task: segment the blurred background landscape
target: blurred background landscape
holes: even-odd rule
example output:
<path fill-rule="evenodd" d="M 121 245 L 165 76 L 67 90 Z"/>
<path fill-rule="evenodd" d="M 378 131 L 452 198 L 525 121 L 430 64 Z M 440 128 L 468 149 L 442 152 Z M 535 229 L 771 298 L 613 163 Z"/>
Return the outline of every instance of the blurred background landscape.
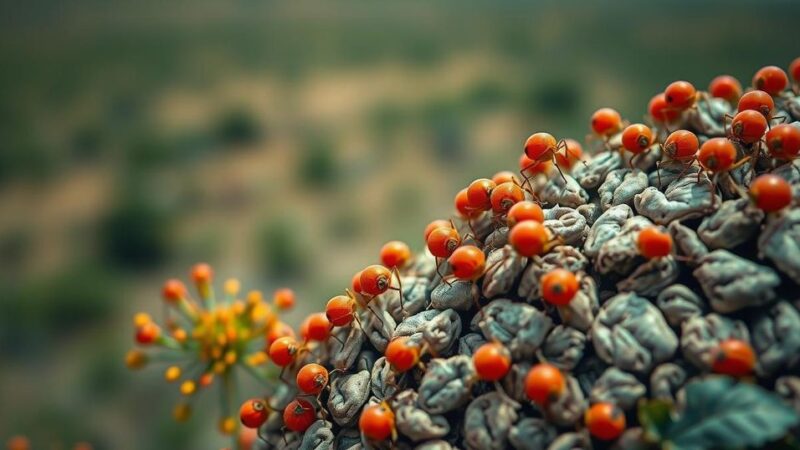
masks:
<path fill-rule="evenodd" d="M 452 196 L 474 178 L 516 167 L 524 139 L 535 130 L 581 139 L 589 132 L 588 117 L 597 107 L 614 106 L 628 119 L 641 120 L 650 97 L 675 79 L 686 79 L 703 89 L 716 74 L 731 73 L 746 85 L 757 68 L 771 63 L 784 67 L 800 53 L 797 31 L 800 3 L 787 1 L 645 2 L 400 1 L 183 1 L 38 1 L 0 3 L 0 405 L 0 440 L 19 434 L 30 436 L 34 449 L 69 449 L 76 441 L 88 441 L 97 449 L 212 449 L 226 444 L 214 428 L 216 398 L 202 399 L 197 415 L 181 426 L 170 420 L 177 389 L 163 382 L 160 369 L 129 374 L 122 359 L 132 342 L 131 314 L 140 311 L 160 312 L 160 286 L 167 277 L 187 278 L 190 265 L 202 260 L 215 266 L 218 283 L 231 275 L 240 278 L 245 289 L 271 290 L 288 285 L 298 292 L 298 306 L 288 319 L 294 325 L 348 285 L 352 273 L 377 260 L 380 244 L 398 238 L 421 250 L 423 225 L 452 211 Z"/>

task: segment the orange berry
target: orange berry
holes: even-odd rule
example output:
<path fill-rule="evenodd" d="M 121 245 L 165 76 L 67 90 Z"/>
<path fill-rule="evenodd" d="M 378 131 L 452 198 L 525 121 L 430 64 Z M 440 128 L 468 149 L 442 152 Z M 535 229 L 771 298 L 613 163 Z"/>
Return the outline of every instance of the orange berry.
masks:
<path fill-rule="evenodd" d="M 444 220 L 439 219 L 431 222 L 425 227 L 424 234 L 424 239 L 426 242 L 430 234 L 437 228 L 452 228 L 451 222 Z"/>
<path fill-rule="evenodd" d="M 355 300 L 347 296 L 340 295 L 334 297 L 329 300 L 326 306 L 326 316 L 332 325 L 340 327 L 349 325 L 353 322 L 355 314 Z"/>
<path fill-rule="evenodd" d="M 295 303 L 295 295 L 294 291 L 288 288 L 282 288 L 275 291 L 273 295 L 273 301 L 275 305 L 278 309 L 285 310 L 291 309 Z"/>
<path fill-rule="evenodd" d="M 663 92 L 652 97 L 648 105 L 648 110 L 649 114 L 654 121 L 658 123 L 672 123 L 681 115 L 676 109 L 672 108 L 667 104 L 665 95 Z"/>
<path fill-rule="evenodd" d="M 779 176 L 771 174 L 763 174 L 751 182 L 749 191 L 750 195 L 757 207 L 766 212 L 774 212 L 782 209 L 792 203 L 792 189 L 790 184 L 785 180 Z"/>
<path fill-rule="evenodd" d="M 613 440 L 620 436 L 625 429 L 626 425 L 626 421 L 624 413 L 614 405 L 610 403 L 598 403 L 591 406 L 587 411 L 584 418 L 586 426 L 592 436 L 605 441 Z"/>
<path fill-rule="evenodd" d="M 790 160 L 796 158 L 800 152 L 800 128 L 789 124 L 780 124 L 771 128 L 766 134 L 766 142 L 769 153 L 774 158 L 784 160 Z"/>
<path fill-rule="evenodd" d="M 162 294 L 165 300 L 169 302 L 173 303 L 182 299 L 186 297 L 186 288 L 184 284 L 179 280 L 175 279 L 169 279 L 164 285 L 162 290 Z"/>
<path fill-rule="evenodd" d="M 776 96 L 782 92 L 788 85 L 788 78 L 785 72 L 780 68 L 776 66 L 765 66 L 757 71 L 753 78 L 753 88 L 765 91 L 771 95 Z"/>
<path fill-rule="evenodd" d="M 395 240 L 388 242 L 381 248 L 380 257 L 382 264 L 387 267 L 394 268 L 394 267 L 401 268 L 411 259 L 411 251 L 408 245 L 403 242 Z"/>
<path fill-rule="evenodd" d="M 507 222 L 510 228 L 521 222 L 528 220 L 533 220 L 543 224 L 544 220 L 544 214 L 541 206 L 534 202 L 530 201 L 521 201 L 516 203 L 508 210 L 507 217 Z"/>
<path fill-rule="evenodd" d="M 203 263 L 198 263 L 192 268 L 191 275 L 192 280 L 197 284 L 208 284 L 211 282 L 213 275 L 213 271 L 210 265 Z"/>
<path fill-rule="evenodd" d="M 277 365 L 281 367 L 287 366 L 293 362 L 298 349 L 297 344 L 293 337 L 284 336 L 274 341 L 269 348 L 269 355 L 271 360 Z"/>
<path fill-rule="evenodd" d="M 721 75 L 714 78 L 711 82 L 708 89 L 711 96 L 724 99 L 732 103 L 736 102 L 741 95 L 742 91 L 741 85 L 737 79 L 729 75 Z"/>
<path fill-rule="evenodd" d="M 653 142 L 653 135 L 652 130 L 648 126 L 639 123 L 630 125 L 624 129 L 622 136 L 622 144 L 625 149 L 634 154 L 640 153 L 650 147 Z"/>
<path fill-rule="evenodd" d="M 316 395 L 320 393 L 328 383 L 329 374 L 326 368 L 316 363 L 312 363 L 304 366 L 299 370 L 296 377 L 296 381 L 298 389 L 305 394 Z"/>
<path fill-rule="evenodd" d="M 398 337 L 389 342 L 385 351 L 385 355 L 386 361 L 390 363 L 395 370 L 402 373 L 411 369 L 419 363 L 420 351 L 419 347 L 408 343 L 409 337 Z"/>
<path fill-rule="evenodd" d="M 667 137 L 663 147 L 665 152 L 670 158 L 678 160 L 693 158 L 698 150 L 699 146 L 699 140 L 695 134 L 686 130 L 676 130 Z"/>
<path fill-rule="evenodd" d="M 526 257 L 530 257 L 541 254 L 549 240 L 549 234 L 545 226 L 541 223 L 529 220 L 518 223 L 511 230 L 509 236 L 509 242 L 519 254 Z"/>
<path fill-rule="evenodd" d="M 746 342 L 736 339 L 728 339 L 719 343 L 718 347 L 713 351 L 713 357 L 712 370 L 716 373 L 739 377 L 748 375 L 752 373 L 756 364 L 756 356 L 751 346 Z"/>
<path fill-rule="evenodd" d="M 326 341 L 330 336 L 332 325 L 325 313 L 320 312 L 318 313 L 314 313 L 308 316 L 307 321 L 307 338 L 311 341 L 320 341 L 318 342 Z"/>
<path fill-rule="evenodd" d="M 453 270 L 453 274 L 460 280 L 474 280 L 483 275 L 486 260 L 484 252 L 475 246 L 469 245 L 458 247 L 449 258 L 448 261 Z"/>
<path fill-rule="evenodd" d="M 800 80 L 800 57 L 798 57 L 791 62 L 789 68 L 789 72 L 792 78 L 795 82 L 799 82 Z"/>
<path fill-rule="evenodd" d="M 460 237 L 457 231 L 451 227 L 441 227 L 432 231 L 426 240 L 427 246 L 432 255 L 439 258 L 446 258 L 450 256 L 461 243 Z"/>
<path fill-rule="evenodd" d="M 258 439 L 258 430 L 244 427 L 239 433 L 237 440 L 238 446 L 238 450 L 249 450 L 253 448 L 255 444 Z"/>
<path fill-rule="evenodd" d="M 548 161 L 552 159 L 558 145 L 558 143 L 554 136 L 548 133 L 543 132 L 539 132 L 530 136 L 526 141 L 524 147 L 524 151 L 527 157 L 534 161 L 539 162 Z"/>
<path fill-rule="evenodd" d="M 494 185 L 499 185 L 506 182 L 519 182 L 518 178 L 513 172 L 509 171 L 501 171 L 492 176 L 492 181 L 496 184 Z"/>
<path fill-rule="evenodd" d="M 495 214 L 504 214 L 515 204 L 525 199 L 525 194 L 521 187 L 512 182 L 506 182 L 496 187 L 491 194 L 491 208 Z"/>
<path fill-rule="evenodd" d="M 731 134 L 739 140 L 747 144 L 752 144 L 759 141 L 764 135 L 768 127 L 767 119 L 762 114 L 752 110 L 745 110 L 736 114 L 733 119 L 731 125 Z"/>
<path fill-rule="evenodd" d="M 316 412 L 312 404 L 308 401 L 303 399 L 297 398 L 288 404 L 284 409 L 283 416 L 284 425 L 291 431 L 298 432 L 305 432 L 316 420 Z"/>
<path fill-rule="evenodd" d="M 524 153 L 520 156 L 519 163 L 519 167 L 521 172 L 530 177 L 540 174 L 548 174 L 552 167 L 552 163 L 550 160 L 538 161 L 533 160 Z"/>
<path fill-rule="evenodd" d="M 295 333 L 291 326 L 285 323 L 280 321 L 276 321 L 270 326 L 266 336 L 267 340 L 267 345 L 270 345 L 278 339 L 284 337 L 288 337 L 295 338 Z"/>
<path fill-rule="evenodd" d="M 382 294 L 389 289 L 392 277 L 392 272 L 387 268 L 381 265 L 371 265 L 363 270 L 360 277 L 361 288 L 363 293 L 373 296 Z"/>
<path fill-rule="evenodd" d="M 369 439 L 375 441 L 383 441 L 388 439 L 393 435 L 395 428 L 395 415 L 386 403 L 368 405 L 364 408 L 359 419 L 359 428 L 363 435 Z"/>
<path fill-rule="evenodd" d="M 565 148 L 563 152 L 555 154 L 556 162 L 562 169 L 570 170 L 576 163 L 582 159 L 583 153 L 583 149 L 580 143 L 573 139 L 564 139 Z"/>
<path fill-rule="evenodd" d="M 501 379 L 507 374 L 511 366 L 511 357 L 509 351 L 500 343 L 491 342 L 481 345 L 473 354 L 472 359 L 478 378 L 484 381 L 496 381 Z"/>
<path fill-rule="evenodd" d="M 566 387 L 565 378 L 559 369 L 552 365 L 545 363 L 541 363 L 532 367 L 525 378 L 525 389 L 527 397 L 534 402 L 543 406 L 556 399 L 563 393 Z"/>
<path fill-rule="evenodd" d="M 736 161 L 737 156 L 737 152 L 736 148 L 731 141 L 726 138 L 718 137 L 707 140 L 701 147 L 698 153 L 698 161 L 704 169 L 714 173 L 726 171 L 730 169 Z"/>
<path fill-rule="evenodd" d="M 467 219 L 476 218 L 482 211 L 474 209 L 469 203 L 467 187 L 458 192 L 455 198 L 454 203 L 456 210 L 461 217 Z"/>
<path fill-rule="evenodd" d="M 540 281 L 543 299 L 549 303 L 554 305 L 563 306 L 569 304 L 579 290 L 579 284 L 576 276 L 568 270 L 558 268 L 550 271 L 542 276 Z"/>
<path fill-rule="evenodd" d="M 654 226 L 648 226 L 639 231 L 637 238 L 637 245 L 640 254 L 644 257 L 649 259 L 665 257 L 671 254 L 673 242 L 670 234 L 660 230 Z"/>
<path fill-rule="evenodd" d="M 591 129 L 598 135 L 608 137 L 618 132 L 622 127 L 622 119 L 619 113 L 615 110 L 611 108 L 600 108 L 591 115 Z"/>
<path fill-rule="evenodd" d="M 362 293 L 361 280 L 360 282 L 362 271 L 358 271 L 360 272 L 355 273 L 351 281 L 351 287 L 354 293 L 360 294 Z"/>
<path fill-rule="evenodd" d="M 482 178 L 474 181 L 467 187 L 467 195 L 469 207 L 475 210 L 486 211 L 491 208 L 490 196 L 496 185 L 492 180 Z"/>
<path fill-rule="evenodd" d="M 159 338 L 161 334 L 161 330 L 156 324 L 152 322 L 148 322 L 136 328 L 135 338 L 138 343 L 144 345 L 149 345 L 154 343 Z"/>
<path fill-rule="evenodd" d="M 686 81 L 676 81 L 669 85 L 664 91 L 666 103 L 671 107 L 680 110 L 686 109 L 694 104 L 696 94 L 696 90 L 692 84 Z"/>
<path fill-rule="evenodd" d="M 774 108 L 774 99 L 767 93 L 760 90 L 754 90 L 746 93 L 740 98 L 737 107 L 737 112 L 741 112 L 747 110 L 752 110 L 761 113 L 766 118 L 772 117 L 772 112 Z"/>
<path fill-rule="evenodd" d="M 269 407 L 265 401 L 261 399 L 248 399 L 240 406 L 240 420 L 243 426 L 249 428 L 258 428 L 265 423 L 269 415 L 270 411 Z"/>
<path fill-rule="evenodd" d="M 20 435 L 11 437 L 7 443 L 8 450 L 30 450 L 30 442 L 28 438 L 24 436 L 18 436 Z"/>

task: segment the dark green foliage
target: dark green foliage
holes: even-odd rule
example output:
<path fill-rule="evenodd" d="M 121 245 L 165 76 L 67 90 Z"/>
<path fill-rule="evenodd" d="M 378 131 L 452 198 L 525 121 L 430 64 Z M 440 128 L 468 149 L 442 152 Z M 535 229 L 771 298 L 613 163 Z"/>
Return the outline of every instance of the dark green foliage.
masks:
<path fill-rule="evenodd" d="M 276 279 L 295 279 L 304 273 L 308 262 L 306 245 L 300 236 L 296 225 L 285 219 L 279 219 L 265 224 L 260 230 L 257 240 L 259 247 L 261 260 L 271 278 Z"/>
<path fill-rule="evenodd" d="M 169 213 L 150 196 L 145 193 L 132 189 L 121 195 L 118 201 L 107 214 L 101 223 L 99 236 L 101 249 L 105 257 L 114 264 L 127 268 L 145 268 L 152 267 L 162 262 L 169 253 L 171 226 L 172 222 Z"/>
<path fill-rule="evenodd" d="M 255 142 L 261 136 L 261 129 L 254 115 L 250 111 L 238 108 L 230 110 L 224 113 L 219 119 L 214 133 L 216 137 L 223 145 L 230 146 L 239 146 Z"/>
<path fill-rule="evenodd" d="M 326 139 L 317 137 L 306 142 L 300 152 L 299 158 L 300 164 L 298 171 L 298 176 L 303 185 L 315 188 L 325 188 L 333 186 L 338 180 L 340 172 L 340 168 L 336 156 L 336 149 L 333 143 Z"/>

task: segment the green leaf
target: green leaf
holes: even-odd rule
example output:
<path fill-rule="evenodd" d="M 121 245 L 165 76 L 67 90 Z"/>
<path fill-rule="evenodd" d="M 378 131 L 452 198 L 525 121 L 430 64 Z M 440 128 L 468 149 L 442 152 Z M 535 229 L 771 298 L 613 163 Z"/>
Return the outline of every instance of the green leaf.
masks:
<path fill-rule="evenodd" d="M 790 428 L 800 423 L 800 418 L 797 413 L 772 393 L 756 385 L 735 382 L 727 377 L 713 377 L 689 383 L 686 388 L 686 406 L 683 412 L 665 431 L 661 438 L 667 447 L 679 450 L 688 450 L 712 448 L 740 448 L 758 446 L 784 436 Z"/>
<path fill-rule="evenodd" d="M 638 408 L 638 419 L 645 432 L 646 439 L 656 441 L 661 440 L 665 432 L 672 424 L 672 402 L 660 399 L 646 400 L 642 399 L 639 403 Z"/>

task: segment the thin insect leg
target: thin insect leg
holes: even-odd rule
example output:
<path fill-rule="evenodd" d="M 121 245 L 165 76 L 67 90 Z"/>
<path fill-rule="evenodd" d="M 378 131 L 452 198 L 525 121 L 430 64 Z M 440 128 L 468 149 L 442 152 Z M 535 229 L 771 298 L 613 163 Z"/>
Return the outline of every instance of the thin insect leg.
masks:
<path fill-rule="evenodd" d="M 381 316 L 380 311 L 379 309 L 377 313 L 372 307 L 371 309 L 371 303 L 367 303 L 367 309 L 369 309 L 381 323 L 382 329 L 386 329 L 387 328 L 385 323 L 382 317 Z"/>
<path fill-rule="evenodd" d="M 559 173 L 561 177 L 564 182 L 565 186 L 564 188 L 566 189 L 567 180 L 565 176 L 557 162 L 557 161 L 554 154 L 553 157 L 553 162 Z"/>
<path fill-rule="evenodd" d="M 399 287 L 395 289 L 399 292 L 400 300 L 400 304 L 403 315 L 405 318 L 407 315 L 404 306 L 404 295 L 402 287 L 402 283 L 400 274 L 396 266 L 392 269 L 393 274 L 397 278 L 398 286 Z"/>

